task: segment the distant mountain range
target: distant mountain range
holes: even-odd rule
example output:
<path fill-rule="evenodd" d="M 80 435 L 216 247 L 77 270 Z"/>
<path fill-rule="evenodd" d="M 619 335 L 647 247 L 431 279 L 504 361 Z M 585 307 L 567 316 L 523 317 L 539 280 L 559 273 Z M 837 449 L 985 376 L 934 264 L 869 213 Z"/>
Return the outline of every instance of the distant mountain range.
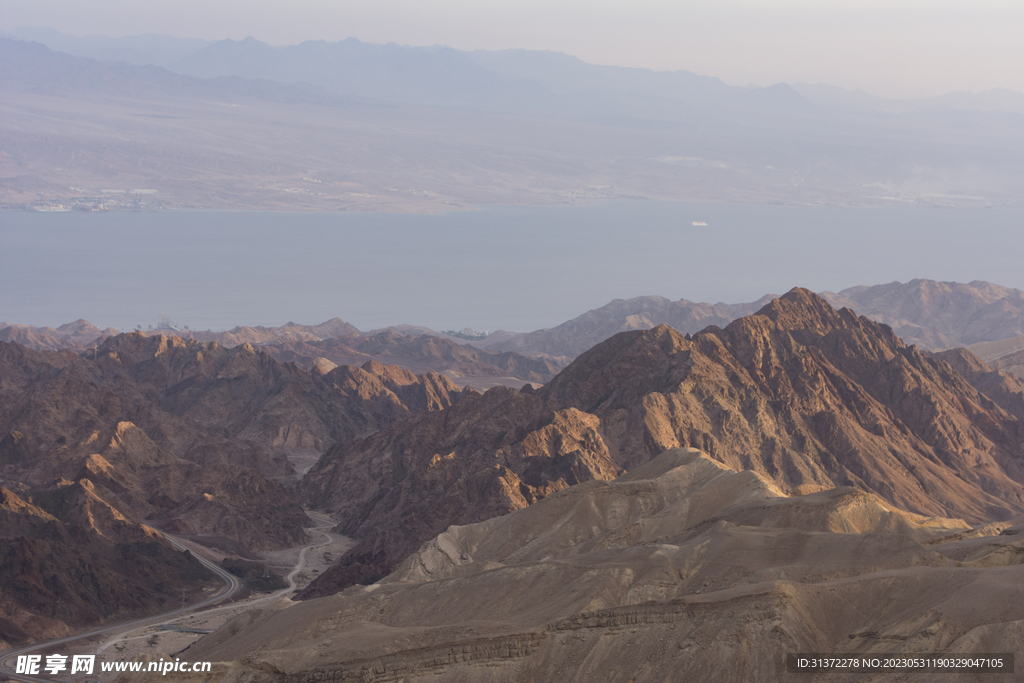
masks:
<path fill-rule="evenodd" d="M 723 327 L 738 318 L 755 312 L 777 296 L 770 294 L 746 304 L 711 304 L 649 296 L 613 301 L 554 327 L 526 333 L 499 331 L 471 341 L 423 327 L 400 325 L 365 333 L 337 318 L 313 326 L 288 323 L 280 327 L 238 327 L 225 332 L 175 331 L 175 335 L 230 347 L 245 343 L 259 345 L 279 360 L 294 362 L 309 370 L 319 357 L 338 365 L 361 365 L 369 360 L 398 365 L 416 373 L 436 371 L 481 388 L 502 381 L 518 388 L 524 382 L 545 383 L 576 356 L 619 332 L 668 325 L 684 334 L 694 334 L 712 325 Z M 822 296 L 837 308 L 846 307 L 891 327 L 905 342 L 933 351 L 968 345 L 982 359 L 1019 374 L 1017 351 L 1024 351 L 1024 292 L 986 282 L 956 283 L 919 279 L 904 283 L 851 287 L 838 293 L 822 292 Z M 38 350 L 83 350 L 117 330 L 100 330 L 83 319 L 54 329 L 0 323 L 0 341 L 14 341 Z M 1014 338 L 1022 340 L 1019 348 L 1012 346 Z M 146 330 L 144 335 L 171 331 Z M 996 347 L 985 343 L 1007 340 Z"/>
<path fill-rule="evenodd" d="M 904 284 L 896 282 L 885 285 L 852 287 L 835 294 L 827 293 L 822 294 L 833 306 L 850 308 L 877 321 L 890 325 L 899 336 L 909 343 L 936 350 L 1024 336 L 1024 291 L 1008 288 L 982 281 L 975 281 L 967 284 L 916 279 Z"/>
<path fill-rule="evenodd" d="M 451 48 L 368 44 L 354 39 L 276 47 L 251 39 L 206 43 L 158 38 L 147 53 L 146 40 L 72 39 L 45 33 L 20 33 L 76 54 L 55 51 L 41 43 L 0 37 L 0 91 L 11 108 L 0 141 L 11 163 L 0 179 L 0 204 L 12 208 L 133 208 L 102 190 L 154 189 L 146 208 L 231 208 L 441 211 L 480 203 L 551 204 L 634 197 L 670 200 L 885 206 L 916 204 L 955 206 L 1017 205 L 1022 192 L 1024 131 L 1017 93 L 994 92 L 899 104 L 811 86 L 736 87 L 709 76 L 592 65 L 565 54 L 521 50 L 463 52 Z M 209 134 L 219 139 L 216 146 L 198 144 Z M 67 112 L 90 111 L 88 122 Z"/>
<path fill-rule="evenodd" d="M 590 64 L 566 53 L 523 49 L 462 51 L 440 46 L 424 47 L 367 43 L 351 38 L 335 42 L 311 41 L 289 46 L 273 46 L 254 39 L 213 41 L 164 35 L 145 35 L 114 38 L 103 36 L 71 36 L 46 28 L 20 28 L 1 34 L 18 40 L 38 42 L 56 51 L 102 61 L 161 66 L 177 73 L 202 77 L 230 76 L 319 85 L 326 90 L 390 98 L 397 93 L 416 91 L 434 101 L 451 102 L 448 98 L 476 90 L 521 87 L 520 94 L 530 97 L 574 93 L 615 93 L 659 100 L 675 100 L 705 106 L 708 101 L 752 89 L 732 87 L 715 77 L 698 75 L 687 71 L 665 71 Z M 878 111 L 905 111 L 926 106 L 1024 113 L 1024 94 L 1000 88 L 979 93 L 953 92 L 929 99 L 895 100 L 826 85 L 798 83 L 790 89 L 776 89 L 797 106 L 801 100 L 824 106 L 849 106 Z"/>

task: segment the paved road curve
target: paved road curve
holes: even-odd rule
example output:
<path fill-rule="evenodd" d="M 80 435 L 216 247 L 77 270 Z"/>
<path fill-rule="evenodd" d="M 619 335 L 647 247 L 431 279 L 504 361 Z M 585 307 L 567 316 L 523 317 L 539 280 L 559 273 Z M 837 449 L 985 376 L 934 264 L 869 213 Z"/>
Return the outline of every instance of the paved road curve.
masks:
<path fill-rule="evenodd" d="M 305 567 L 307 554 L 309 550 L 324 546 L 332 542 L 331 536 L 320 530 L 332 528 L 336 523 L 332 520 L 307 511 L 308 516 L 318 521 L 322 525 L 315 527 L 306 527 L 308 531 L 323 537 L 323 541 L 302 547 L 295 565 L 286 578 L 288 586 L 264 597 L 249 601 L 245 603 L 245 608 L 249 609 L 263 603 L 272 601 L 294 591 L 297 587 L 295 578 Z M 139 628 L 131 628 L 120 632 L 112 638 L 106 641 L 97 648 L 96 654 L 100 654 L 117 643 L 130 639 L 130 634 L 163 622 L 148 621 Z M 231 604 L 203 611 L 205 615 L 222 610 L 237 609 L 239 605 L 235 604 Z M 164 617 L 174 616 L 178 613 L 170 613 Z M 195 608 L 188 608 L 189 612 Z"/>
<path fill-rule="evenodd" d="M 162 614 L 66 637 L 34 644 L 10 650 L 0 655 L 0 674 L 12 679 L 29 683 L 39 683 L 39 681 L 60 681 L 55 676 L 27 676 L 15 673 L 15 668 L 18 655 L 22 655 L 46 648 L 102 634 L 143 626 L 151 626 L 167 619 L 198 610 L 227 598 L 239 590 L 241 584 L 238 579 L 215 564 L 193 552 L 193 556 L 214 573 L 225 583 L 224 587 L 214 595 L 200 602 Z M 164 533 L 165 538 L 179 550 L 189 550 L 175 538 Z"/>

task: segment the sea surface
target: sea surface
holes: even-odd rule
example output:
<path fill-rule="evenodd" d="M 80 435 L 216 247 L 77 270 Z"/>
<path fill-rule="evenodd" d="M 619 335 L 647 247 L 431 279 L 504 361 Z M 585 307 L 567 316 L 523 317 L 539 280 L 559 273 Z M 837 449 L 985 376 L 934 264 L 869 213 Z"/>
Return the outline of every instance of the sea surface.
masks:
<path fill-rule="evenodd" d="M 401 322 L 446 329 L 527 331 L 552 326 L 616 299 L 655 294 L 674 299 L 736 303 L 801 286 L 820 291 L 922 278 L 964 282 L 983 280 L 1024 290 L 1024 208 L 949 209 L 916 207 L 864 209 L 698 204 L 635 200 L 583 206 L 489 207 L 441 215 L 235 212 L 0 213 L 0 321 L 56 326 L 79 318 L 124 330 L 158 324 L 161 313 L 194 329 L 225 329 L 238 325 L 314 324 L 337 316 L 365 331 Z"/>

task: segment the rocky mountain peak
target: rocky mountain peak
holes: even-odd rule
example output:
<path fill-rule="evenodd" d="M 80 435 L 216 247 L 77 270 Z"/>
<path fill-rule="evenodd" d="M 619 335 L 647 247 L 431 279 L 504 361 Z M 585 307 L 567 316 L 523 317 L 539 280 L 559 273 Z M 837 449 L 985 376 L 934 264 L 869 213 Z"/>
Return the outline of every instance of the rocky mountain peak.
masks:
<path fill-rule="evenodd" d="M 94 334 L 98 335 L 101 331 L 99 328 L 83 319 L 79 319 L 73 322 L 64 324 L 56 328 L 56 331 L 65 334 L 77 335 Z"/>
<path fill-rule="evenodd" d="M 848 311 L 844 316 L 843 311 L 837 311 L 822 297 L 804 288 L 797 287 L 782 296 L 771 301 L 758 311 L 756 315 L 768 317 L 781 329 L 793 331 L 806 330 L 823 335 L 833 330 L 849 326 L 857 316 Z M 749 321 L 753 316 L 741 318 L 732 324 L 742 321 Z"/>
<path fill-rule="evenodd" d="M 344 520 L 342 530 L 364 541 L 343 559 L 334 588 L 384 570 L 450 524 L 463 524 L 520 508 L 581 480 L 611 478 L 640 466 L 665 449 L 696 447 L 727 468 L 752 472 L 787 494 L 803 494 L 845 486 L 867 491 L 916 514 L 984 521 L 1003 519 L 1024 512 L 1024 468 L 1020 453 L 1024 427 L 1014 416 L 1010 395 L 986 396 L 951 367 L 903 344 L 886 326 L 831 307 L 824 298 L 798 288 L 723 329 L 710 327 L 689 338 L 667 326 L 620 333 L 582 354 L 546 386 L 533 393 L 495 390 L 459 401 L 453 408 L 396 424 L 364 440 L 339 446 L 325 454 L 304 481 L 308 503 L 336 509 Z M 326 589 L 332 579 L 326 574 L 309 592 Z M 415 527 L 406 523 L 411 517 L 425 521 Z"/>

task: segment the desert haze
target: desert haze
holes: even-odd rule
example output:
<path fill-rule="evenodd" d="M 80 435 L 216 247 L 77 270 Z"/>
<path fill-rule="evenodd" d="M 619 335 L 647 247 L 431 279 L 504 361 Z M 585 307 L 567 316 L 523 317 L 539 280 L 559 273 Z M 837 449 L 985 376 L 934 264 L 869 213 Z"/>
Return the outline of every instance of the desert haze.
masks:
<path fill-rule="evenodd" d="M 40 43 L 0 38 L 0 86 L 4 93 L 0 202 L 9 207 L 104 209 L 171 208 L 435 212 L 482 204 L 555 204 L 630 197 L 671 200 L 856 206 L 931 205 L 954 206 L 1021 205 L 1023 95 L 988 95 L 907 102 L 839 97 L 829 89 L 798 89 L 784 83 L 762 88 L 742 88 L 690 73 L 599 67 L 556 53 L 521 51 L 494 52 L 373 45 L 353 40 L 274 47 L 253 40 L 216 42 L 167 63 L 163 65 L 100 61 L 53 51 Z"/>
<path fill-rule="evenodd" d="M 65 8 L 49 28 L 25 28 L 39 10 L 17 0 L 0 20 L 0 337 L 0 678 L 20 681 L 246 683 L 467 683 L 731 681 L 1015 681 L 1024 662 L 1024 199 L 1024 97 L 998 68 L 973 91 L 935 91 L 941 61 L 932 64 L 931 94 L 883 97 L 831 83 L 763 76 L 753 86 L 664 64 L 686 52 L 635 34 L 650 6 L 619 22 L 605 52 L 665 53 L 646 68 L 602 65 L 564 51 L 619 9 L 597 5 L 555 36 L 538 17 L 567 10 L 561 0 L 541 9 L 515 49 L 493 37 L 520 24 L 508 17 L 470 32 L 386 0 L 388 30 L 456 36 L 451 45 L 414 46 L 345 37 L 272 43 L 250 35 L 293 35 L 313 5 L 301 0 L 286 15 L 214 0 L 200 13 L 187 1 L 170 14 L 202 18 L 195 37 L 69 35 L 67 25 L 175 26 L 163 3 Z M 749 15 L 724 28 L 733 46 L 742 26 L 781 11 L 805 28 L 834 12 L 737 0 Z M 840 29 L 815 66 L 869 81 L 876 54 L 836 62 Z M 708 46 L 706 58 L 774 74 L 785 54 L 728 55 Z M 317 6 L 319 36 L 344 12 L 354 26 L 385 10 Z M 861 664 L 819 673 L 793 672 L 799 656 L 853 657 Z M 75 655 L 96 663 L 89 672 L 60 667 Z M 864 657 L 904 663 L 865 671 Z M 752 46 L 772 34 L 767 19 L 750 37 Z M 874 46 L 885 56 L 900 42 L 890 36 Z M 980 34 L 965 20 L 961 41 Z"/>

